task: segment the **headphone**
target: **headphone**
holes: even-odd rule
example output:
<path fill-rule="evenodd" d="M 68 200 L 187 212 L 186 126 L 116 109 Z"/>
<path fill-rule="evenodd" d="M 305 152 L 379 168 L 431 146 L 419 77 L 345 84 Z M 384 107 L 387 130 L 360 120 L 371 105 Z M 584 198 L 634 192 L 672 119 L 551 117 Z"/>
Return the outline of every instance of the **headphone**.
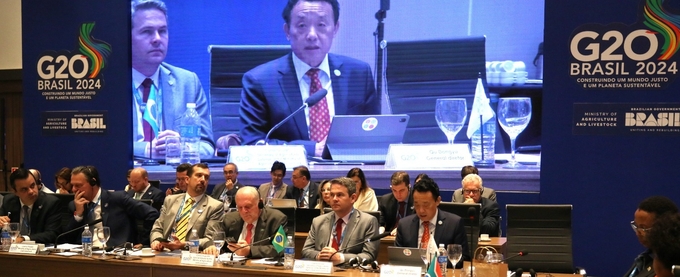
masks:
<path fill-rule="evenodd" d="M 255 190 L 258 192 L 258 207 L 260 210 L 264 209 L 265 205 L 264 206 L 263 199 L 261 197 L 259 190 L 260 189 Z M 234 200 L 235 202 L 235 199 Z"/>
<path fill-rule="evenodd" d="M 40 189 L 43 185 L 43 184 L 41 180 L 41 179 L 36 178 L 36 176 L 30 171 L 32 170 L 26 170 L 30 176 L 32 176 L 34 180 L 36 185 L 37 185 L 39 189 L 40 191 Z"/>
<path fill-rule="evenodd" d="M 519 268 L 515 270 L 515 277 L 520 277 L 522 276 L 524 272 L 522 268 Z M 535 277 L 537 276 L 536 273 L 532 267 L 529 272 L 531 277 Z"/>
<path fill-rule="evenodd" d="M 85 169 L 87 169 L 87 173 L 86 171 L 82 171 L 82 173 L 86 176 L 88 183 L 92 186 L 100 186 L 100 184 L 98 172 L 94 166 L 84 166 Z"/>

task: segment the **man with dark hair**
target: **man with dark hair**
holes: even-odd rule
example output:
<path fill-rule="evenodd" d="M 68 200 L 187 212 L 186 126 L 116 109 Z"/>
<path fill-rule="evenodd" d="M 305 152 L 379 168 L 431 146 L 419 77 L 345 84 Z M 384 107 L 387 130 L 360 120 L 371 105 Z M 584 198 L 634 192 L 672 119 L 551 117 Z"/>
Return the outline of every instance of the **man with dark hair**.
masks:
<path fill-rule="evenodd" d="M 283 11 L 285 37 L 290 41 L 292 53 L 254 68 L 244 75 L 240 106 L 241 132 L 244 144 L 255 144 L 264 140 L 270 129 L 303 104 L 307 98 L 323 89 L 327 90 L 327 95 L 304 113 L 300 113 L 271 134 L 268 144 L 291 144 L 304 145 L 308 155 L 322 156 L 324 150 L 332 116 L 341 115 L 380 114 L 380 96 L 376 90 L 370 66 L 364 62 L 352 58 L 328 53 L 339 28 L 339 5 L 337 0 L 289 0 Z"/>
<path fill-rule="evenodd" d="M 167 21 L 167 9 L 164 2 L 160 0 L 133 0 L 131 6 L 131 35 L 133 94 L 133 131 L 134 155 L 141 157 L 164 158 L 166 149 L 165 139 L 169 136 L 181 136 L 175 130 L 179 129 L 177 118 L 181 117 L 185 113 L 187 103 L 193 103 L 201 119 L 200 126 L 200 134 L 201 138 L 199 151 L 201 156 L 214 156 L 214 147 L 212 125 L 209 104 L 202 87 L 199 79 L 195 73 L 164 63 L 168 46 L 169 36 Z"/>
<path fill-rule="evenodd" d="M 409 174 L 403 171 L 397 171 L 392 174 L 390 182 L 390 188 L 392 192 L 382 196 L 379 204 L 379 208 L 386 230 L 391 230 L 391 235 L 396 235 L 397 223 L 403 218 L 414 213 L 412 208 L 413 204 L 413 195 L 411 190 Z"/>
<path fill-rule="evenodd" d="M 653 260 L 652 250 L 650 248 L 650 244 L 648 239 L 648 235 L 657 218 L 667 214 L 674 214 L 678 213 L 678 209 L 674 202 L 668 198 L 663 196 L 652 196 L 644 200 L 639 204 L 637 209 L 634 214 L 634 219 L 630 224 L 639 241 L 647 250 L 643 251 L 634 261 L 633 266 L 622 276 L 627 277 L 651 277 L 655 276 L 655 272 L 652 266 Z"/>
<path fill-rule="evenodd" d="M 457 203 L 464 203 L 467 197 L 463 193 L 462 187 L 458 189 L 456 189 L 452 195 L 452 202 Z M 466 165 L 461 170 L 461 179 L 465 178 L 468 174 L 475 174 L 479 175 L 479 171 L 476 167 L 471 165 Z M 482 192 L 481 198 L 486 198 L 492 201 L 496 202 L 496 191 L 492 188 L 486 187 Z"/>
<path fill-rule="evenodd" d="M 319 198 L 318 189 L 318 184 L 310 181 L 311 177 L 308 167 L 303 166 L 295 167 L 291 177 L 292 185 L 287 187 L 286 193 L 284 198 L 289 199 L 295 199 L 297 203 L 297 208 L 314 208 L 317 204 Z"/>
<path fill-rule="evenodd" d="M 20 168 L 11 173 L 10 178 L 10 186 L 15 193 L 6 196 L 0 206 L 0 215 L 7 215 L 5 216 L 0 216 L 0 226 L 5 223 L 16 222 L 20 224 L 20 235 L 15 241 L 19 243 L 25 240 L 31 240 L 40 243 L 53 243 L 61 229 L 61 204 L 58 198 L 50 194 L 40 191 L 33 174 L 29 174 L 28 170 Z"/>
<path fill-rule="evenodd" d="M 184 163 L 179 165 L 176 169 L 176 183 L 174 187 L 172 188 L 168 188 L 166 191 L 166 196 L 168 195 L 185 193 L 187 188 L 187 184 L 188 178 L 187 172 L 192 166 L 192 165 L 188 163 Z"/>
<path fill-rule="evenodd" d="M 441 198 L 439 188 L 437 184 L 434 180 L 428 178 L 424 178 L 415 184 L 413 195 L 415 214 L 404 218 L 399 221 L 395 241 L 395 246 L 406 247 L 410 247 L 427 248 L 429 252 L 436 252 L 439 244 L 458 244 L 462 246 L 463 252 L 463 259 L 456 265 L 452 265 L 458 268 L 462 267 L 463 260 L 470 260 L 466 233 L 463 222 L 460 216 L 443 211 L 438 208 Z"/>
<path fill-rule="evenodd" d="M 144 228 L 147 232 L 158 216 L 158 211 L 151 206 L 133 199 L 124 191 L 111 192 L 101 188 L 101 182 L 97 169 L 93 166 L 79 166 L 72 170 L 71 182 L 75 196 L 69 207 L 73 213 L 73 217 L 65 230 L 69 230 L 101 218 L 102 222 L 89 227 L 94 228 L 105 226 L 110 227 L 111 235 L 107 246 L 117 246 L 130 241 L 134 244 L 149 242 L 138 241 L 137 226 L 136 220 L 144 220 Z M 80 232 L 74 232 L 70 242 L 79 243 L 81 239 Z M 100 246 L 98 240 L 93 239 L 94 246 Z"/>
<path fill-rule="evenodd" d="M 647 236 L 649 242 L 649 246 L 655 256 L 653 263 L 653 267 L 656 277 L 669 277 L 678 276 L 673 274 L 672 269 L 673 266 L 680 267 L 680 214 L 676 213 L 668 213 L 657 218 Z"/>
<path fill-rule="evenodd" d="M 216 185 L 210 196 L 219 201 L 224 203 L 225 200 L 228 196 L 231 200 L 229 208 L 233 208 L 236 204 L 234 200 L 234 196 L 239 189 L 244 186 L 244 185 L 239 182 L 237 178 L 238 176 L 238 169 L 236 163 L 227 163 L 223 168 L 223 174 L 226 182 Z"/>
<path fill-rule="evenodd" d="M 270 183 L 261 184 L 258 190 L 261 197 L 265 205 L 270 205 L 270 199 L 283 199 L 286 193 L 288 185 L 283 182 L 286 172 L 286 168 L 285 164 L 275 160 L 270 171 L 271 179 Z"/>
<path fill-rule="evenodd" d="M 155 203 L 163 203 L 166 195 L 159 189 L 151 185 L 148 180 L 148 172 L 143 168 L 139 167 L 132 170 L 130 176 L 130 189 L 127 194 L 137 200 L 142 199 L 151 199 Z"/>

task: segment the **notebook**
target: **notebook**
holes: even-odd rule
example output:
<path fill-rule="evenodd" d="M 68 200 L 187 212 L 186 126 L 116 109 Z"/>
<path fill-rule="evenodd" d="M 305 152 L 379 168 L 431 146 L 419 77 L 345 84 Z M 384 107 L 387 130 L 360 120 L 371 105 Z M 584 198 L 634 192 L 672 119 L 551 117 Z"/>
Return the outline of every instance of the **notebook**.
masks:
<path fill-rule="evenodd" d="M 403 138 L 409 119 L 409 115 L 403 114 L 397 114 L 393 115 L 337 115 L 333 117 L 326 144 L 333 160 L 340 161 L 371 163 L 380 163 L 384 164 L 390 144 L 395 144 L 402 143 Z"/>

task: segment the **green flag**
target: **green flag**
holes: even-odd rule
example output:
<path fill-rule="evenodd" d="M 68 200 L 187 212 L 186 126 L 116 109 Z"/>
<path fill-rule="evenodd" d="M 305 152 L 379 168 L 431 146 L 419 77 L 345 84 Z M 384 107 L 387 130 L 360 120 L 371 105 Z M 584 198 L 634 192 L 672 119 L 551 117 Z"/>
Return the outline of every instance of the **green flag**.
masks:
<path fill-rule="evenodd" d="M 278 253 L 279 253 L 284 250 L 285 246 L 287 242 L 286 234 L 282 226 L 280 226 L 272 241 L 272 244 L 277 252 Z"/>

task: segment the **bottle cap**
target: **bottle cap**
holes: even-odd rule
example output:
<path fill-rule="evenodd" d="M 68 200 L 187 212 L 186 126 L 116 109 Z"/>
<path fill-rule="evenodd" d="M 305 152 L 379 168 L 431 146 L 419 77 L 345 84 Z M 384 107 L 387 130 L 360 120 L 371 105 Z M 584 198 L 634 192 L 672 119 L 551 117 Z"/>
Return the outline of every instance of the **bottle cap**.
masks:
<path fill-rule="evenodd" d="M 192 109 L 196 108 L 196 104 L 194 103 L 186 103 L 186 108 L 190 108 Z"/>

